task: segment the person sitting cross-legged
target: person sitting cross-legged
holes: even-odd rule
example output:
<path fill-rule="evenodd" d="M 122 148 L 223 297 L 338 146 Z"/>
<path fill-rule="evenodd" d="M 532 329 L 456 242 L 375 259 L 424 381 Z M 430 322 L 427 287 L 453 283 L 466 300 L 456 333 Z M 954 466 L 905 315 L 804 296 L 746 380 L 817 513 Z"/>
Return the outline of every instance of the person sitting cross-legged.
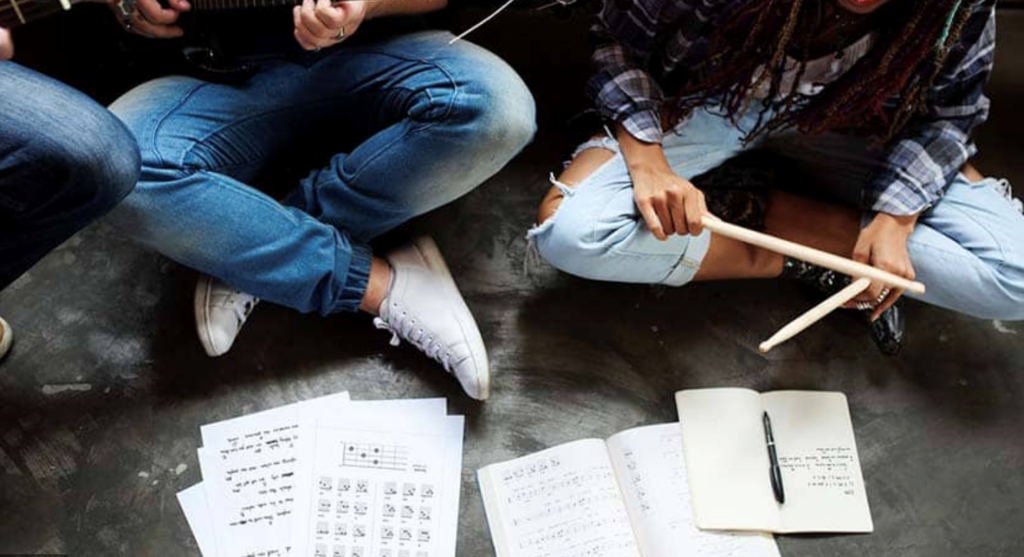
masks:
<path fill-rule="evenodd" d="M 710 212 L 726 220 L 859 261 L 926 284 L 921 301 L 986 319 L 1024 320 L 1024 218 L 1006 180 L 982 177 L 967 163 L 977 151 L 970 134 L 988 115 L 989 101 L 982 92 L 995 55 L 995 0 L 701 0 L 608 0 L 593 28 L 595 72 L 587 90 L 612 133 L 587 141 L 542 201 L 537 223 L 528 235 L 546 261 L 568 273 L 597 280 L 681 286 L 695 280 L 792 277 L 833 293 L 846 279 L 829 271 L 706 231 L 702 219 Z M 690 180 L 755 147 L 787 159 L 803 171 L 814 198 L 778 191 L 698 190 Z M 883 352 L 896 353 L 903 340 L 903 316 L 897 302 L 902 293 L 874 283 L 850 305 L 865 312 Z"/>
<path fill-rule="evenodd" d="M 231 84 L 184 76 L 158 78 L 127 93 L 110 107 L 138 137 L 144 163 L 138 188 L 110 218 L 137 241 L 205 275 L 195 291 L 195 310 L 199 337 L 209 356 L 220 356 L 230 349 L 252 310 L 261 300 L 320 315 L 361 310 L 373 316 L 373 324 L 414 345 L 454 374 L 470 397 L 486 399 L 490 391 L 490 374 L 485 347 L 475 322 L 434 242 L 424 236 L 390 253 L 376 254 L 368 242 L 413 218 L 460 198 L 497 172 L 530 141 L 535 131 L 534 102 L 525 84 L 507 64 L 491 53 L 466 41 L 449 44 L 451 33 L 426 29 L 409 31 L 409 21 L 390 23 L 391 17 L 440 10 L 446 0 L 415 0 L 331 2 L 307 0 L 290 14 L 271 10 L 261 15 L 288 26 L 286 32 L 254 25 L 245 14 L 227 14 L 231 21 L 215 31 L 226 45 L 257 44 L 266 51 L 248 57 L 254 74 Z M 138 0 L 128 22 L 132 31 L 149 36 L 180 36 L 175 20 L 192 6 L 181 0 L 162 7 L 154 0 Z M 254 186 L 275 164 L 311 153 L 324 154 L 281 201 Z"/>

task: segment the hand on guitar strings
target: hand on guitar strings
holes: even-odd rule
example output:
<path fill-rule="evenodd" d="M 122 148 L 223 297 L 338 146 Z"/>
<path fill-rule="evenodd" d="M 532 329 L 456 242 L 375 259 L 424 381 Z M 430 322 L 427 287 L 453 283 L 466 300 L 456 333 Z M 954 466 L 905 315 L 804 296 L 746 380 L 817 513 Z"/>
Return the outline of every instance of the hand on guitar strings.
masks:
<path fill-rule="evenodd" d="M 158 0 L 119 0 L 110 4 L 115 14 L 126 31 L 145 37 L 165 39 L 181 37 L 185 32 L 177 24 L 180 14 L 191 9 L 190 3 L 186 0 L 168 0 L 168 7 L 163 7 Z"/>
<path fill-rule="evenodd" d="M 10 33 L 7 29 L 0 27 L 0 61 L 10 60 L 13 56 L 14 50 L 13 42 Z"/>
<path fill-rule="evenodd" d="M 294 34 L 296 40 L 304 49 L 317 51 L 325 47 L 336 45 L 355 33 L 360 25 L 367 18 L 367 3 L 363 1 L 355 1 L 333 4 L 331 0 L 304 0 L 302 4 L 293 8 Z"/>

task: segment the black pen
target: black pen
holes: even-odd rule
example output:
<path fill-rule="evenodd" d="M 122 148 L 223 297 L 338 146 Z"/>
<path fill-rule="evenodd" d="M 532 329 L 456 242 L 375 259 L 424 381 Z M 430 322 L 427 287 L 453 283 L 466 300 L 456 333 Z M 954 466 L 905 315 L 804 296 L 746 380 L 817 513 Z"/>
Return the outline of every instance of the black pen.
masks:
<path fill-rule="evenodd" d="M 763 424 L 768 452 L 769 458 L 771 483 L 776 500 L 781 504 L 785 503 L 785 496 L 781 474 L 781 470 L 779 464 L 771 424 L 770 418 L 767 412 L 763 412 Z"/>

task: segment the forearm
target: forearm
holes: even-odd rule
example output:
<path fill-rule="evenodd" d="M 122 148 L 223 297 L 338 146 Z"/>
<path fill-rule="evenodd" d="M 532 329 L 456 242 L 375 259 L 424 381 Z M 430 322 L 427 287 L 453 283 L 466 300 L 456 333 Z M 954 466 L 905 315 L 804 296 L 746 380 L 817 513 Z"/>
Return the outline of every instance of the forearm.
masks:
<path fill-rule="evenodd" d="M 621 152 L 631 175 L 648 172 L 671 171 L 661 143 L 647 143 L 635 138 L 622 124 L 616 124 L 616 138 L 619 144 Z"/>
<path fill-rule="evenodd" d="M 393 16 L 423 14 L 440 10 L 446 7 L 448 2 L 447 0 L 369 0 L 367 3 L 367 19 Z"/>

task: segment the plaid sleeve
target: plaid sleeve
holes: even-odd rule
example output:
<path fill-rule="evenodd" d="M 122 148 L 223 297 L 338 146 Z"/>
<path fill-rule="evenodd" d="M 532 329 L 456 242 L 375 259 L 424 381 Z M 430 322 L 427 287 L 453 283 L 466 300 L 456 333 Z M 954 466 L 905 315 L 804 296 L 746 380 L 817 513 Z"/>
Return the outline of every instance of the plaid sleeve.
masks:
<path fill-rule="evenodd" d="M 621 123 L 630 134 L 639 140 L 650 143 L 660 143 L 663 135 L 660 118 L 660 112 L 663 96 L 661 89 L 646 69 L 655 47 L 658 15 L 664 0 L 605 0 L 603 8 L 591 30 L 593 49 L 591 61 L 595 71 L 587 86 L 588 95 L 595 104 L 601 116 L 608 120 Z"/>
<path fill-rule="evenodd" d="M 977 150 L 971 138 L 972 130 L 986 120 L 989 109 L 989 101 L 982 91 L 993 66 L 995 43 L 995 0 L 981 3 L 966 24 L 960 46 L 950 53 L 944 70 L 930 91 L 928 112 L 910 123 L 886 154 L 885 168 L 873 177 L 870 187 L 865 191 L 864 208 L 895 215 L 914 215 L 926 210 L 941 198 L 946 187 Z"/>

